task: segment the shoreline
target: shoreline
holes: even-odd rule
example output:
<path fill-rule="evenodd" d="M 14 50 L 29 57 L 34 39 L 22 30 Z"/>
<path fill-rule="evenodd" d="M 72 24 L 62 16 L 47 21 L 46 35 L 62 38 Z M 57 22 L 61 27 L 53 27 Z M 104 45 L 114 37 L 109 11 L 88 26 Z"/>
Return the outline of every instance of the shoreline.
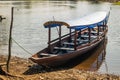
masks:
<path fill-rule="evenodd" d="M 10 67 L 10 73 L 9 73 L 11 76 L 0 75 L 0 80 L 17 80 L 15 79 L 20 80 L 111 80 L 115 79 L 116 80 L 120 80 L 120 75 L 108 74 L 103 74 L 99 73 L 96 71 L 89 71 L 74 69 L 67 69 L 57 68 L 59 69 L 55 68 L 57 69 L 53 68 L 44 68 L 36 64 L 35 64 L 32 62 L 30 60 L 17 57 L 13 57 L 11 58 Z M 7 56 L 1 55 L 0 56 L 0 63 L 5 63 L 6 61 Z M 4 66 L 1 66 L 4 71 L 6 72 L 6 65 L 2 65 Z"/>

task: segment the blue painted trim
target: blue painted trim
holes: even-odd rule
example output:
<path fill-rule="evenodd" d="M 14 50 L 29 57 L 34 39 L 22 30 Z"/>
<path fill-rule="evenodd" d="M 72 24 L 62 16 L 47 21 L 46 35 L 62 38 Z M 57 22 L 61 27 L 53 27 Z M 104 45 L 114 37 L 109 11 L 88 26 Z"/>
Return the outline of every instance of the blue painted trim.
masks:
<path fill-rule="evenodd" d="M 60 24 L 50 24 L 46 26 L 43 27 L 48 28 L 50 28 L 48 27 L 52 28 L 60 26 L 63 26 Z"/>

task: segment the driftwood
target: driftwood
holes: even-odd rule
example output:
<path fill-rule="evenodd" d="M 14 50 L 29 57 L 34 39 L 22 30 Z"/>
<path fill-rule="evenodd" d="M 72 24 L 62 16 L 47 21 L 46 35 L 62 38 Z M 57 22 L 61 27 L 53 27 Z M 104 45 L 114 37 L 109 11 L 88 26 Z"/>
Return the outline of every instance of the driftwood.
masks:
<path fill-rule="evenodd" d="M 6 77 L 3 77 L 6 76 L 8 76 L 12 78 L 16 78 L 21 80 L 25 80 L 24 79 L 22 76 L 16 75 L 12 75 L 6 72 L 2 69 L 1 65 L 0 66 L 0 80 L 7 80 Z M 6 65 L 7 64 L 2 64 L 2 65 Z M 5 75 L 3 76 L 1 75 Z"/>
<path fill-rule="evenodd" d="M 0 75 L 11 75 L 7 73 L 2 69 L 1 65 L 2 66 L 6 65 L 6 63 L 0 63 Z M 11 62 L 11 64 L 14 64 L 16 62 Z"/>
<path fill-rule="evenodd" d="M 7 80 L 4 76 L 8 76 L 11 77 L 15 78 L 16 77 L 20 79 L 20 80 L 24 80 L 25 79 L 21 76 L 12 75 L 6 72 L 2 69 L 1 65 L 0 66 L 0 80 Z M 2 64 L 2 65 L 6 65 L 7 64 Z M 3 76 L 1 75 L 5 75 Z"/>
<path fill-rule="evenodd" d="M 7 74 L 2 68 L 0 64 L 0 66 L 0 75 L 6 75 Z"/>
<path fill-rule="evenodd" d="M 20 76 L 12 75 L 8 73 L 2 69 L 2 66 L 6 65 L 6 63 L 0 63 L 0 80 L 7 80 L 4 76 L 8 76 L 11 77 L 15 78 L 16 77 L 20 79 L 20 80 L 24 80 L 24 78 Z M 11 62 L 13 64 L 16 62 Z M 1 75 L 5 75 L 3 76 Z"/>
<path fill-rule="evenodd" d="M 6 63 L 0 63 L 0 75 L 6 75 L 6 73 L 2 68 L 1 66 L 6 65 Z"/>

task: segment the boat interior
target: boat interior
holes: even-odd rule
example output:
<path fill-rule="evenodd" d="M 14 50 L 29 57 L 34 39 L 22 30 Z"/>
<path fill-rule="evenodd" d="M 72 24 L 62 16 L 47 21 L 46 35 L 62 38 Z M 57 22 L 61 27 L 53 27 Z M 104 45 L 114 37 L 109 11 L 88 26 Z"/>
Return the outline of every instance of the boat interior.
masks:
<path fill-rule="evenodd" d="M 41 56 L 39 57 L 45 57 L 59 55 L 65 54 L 72 53 L 78 50 L 83 48 L 88 47 L 93 44 L 94 44 L 98 41 L 104 36 L 105 36 L 105 34 L 107 30 L 107 24 L 106 26 L 109 16 L 110 12 L 106 13 L 107 12 L 96 12 L 95 14 L 91 14 L 91 15 L 85 17 L 78 20 L 72 21 L 73 22 L 68 21 L 66 24 L 66 22 L 58 21 L 49 21 L 45 23 L 44 22 L 44 27 L 47 28 L 48 28 L 48 47 L 45 49 L 37 53 Z M 58 32 L 58 38 L 54 40 L 51 40 L 51 28 L 55 28 L 53 27 L 57 28 Z M 62 27 L 65 27 L 69 29 L 69 30 L 68 34 L 62 36 L 61 33 Z"/>
<path fill-rule="evenodd" d="M 58 46 L 55 46 L 52 51 L 52 54 L 59 54 L 70 53 L 76 50 L 74 48 L 76 44 L 76 47 L 81 46 L 83 46 L 89 44 L 89 43 L 94 41 L 98 39 L 99 35 L 98 37 L 98 32 L 94 27 L 93 31 L 92 29 L 90 34 L 91 36 L 89 41 L 89 32 L 90 31 L 86 30 L 82 32 L 79 32 L 78 30 L 77 35 L 76 41 L 74 37 L 76 36 L 74 36 L 76 34 L 73 34 L 73 36 L 72 35 L 71 39 L 67 39 L 66 41 L 61 42 L 61 44 L 58 43 Z M 103 33 L 102 28 L 99 34 L 100 35 Z"/>
<path fill-rule="evenodd" d="M 75 51 L 75 46 L 76 48 L 82 46 L 80 47 L 85 46 L 97 40 L 101 37 L 104 32 L 104 27 L 103 26 L 99 27 L 99 34 L 98 31 L 98 27 L 97 26 L 93 28 L 92 28 L 89 34 L 89 30 L 88 29 L 84 29 L 76 32 L 78 33 L 75 34 L 75 31 L 71 32 L 72 33 L 70 37 L 70 34 L 66 35 L 61 37 L 62 40 L 59 40 L 59 38 L 55 40 L 52 40 L 51 43 L 52 43 L 50 48 L 51 52 L 50 50 L 49 55 L 48 52 L 44 52 L 43 50 L 43 52 L 39 54 L 39 57 L 43 58 L 44 57 L 50 57 L 58 55 L 66 54 L 71 53 Z M 90 34 L 90 38 L 89 40 L 89 36 Z M 49 49 L 49 46 L 48 47 Z"/>
<path fill-rule="evenodd" d="M 57 63 L 66 61 L 85 53 L 91 50 L 100 44 L 105 38 L 106 34 L 108 30 L 107 22 L 109 17 L 110 12 L 100 11 L 101 12 L 96 12 L 87 16 L 77 19 L 73 20 L 63 21 L 48 21 L 43 24 L 44 28 L 47 28 L 48 30 L 48 43 L 47 41 L 48 46 L 42 50 L 41 50 L 33 55 L 28 59 L 31 59 L 33 62 L 44 65 L 54 64 L 57 65 Z M 58 33 L 58 38 L 52 40 L 53 33 L 52 29 L 55 30 L 55 27 Z M 62 35 L 64 31 L 63 30 L 69 31 L 66 33 L 68 34 Z M 54 34 L 56 34 L 55 32 Z"/>

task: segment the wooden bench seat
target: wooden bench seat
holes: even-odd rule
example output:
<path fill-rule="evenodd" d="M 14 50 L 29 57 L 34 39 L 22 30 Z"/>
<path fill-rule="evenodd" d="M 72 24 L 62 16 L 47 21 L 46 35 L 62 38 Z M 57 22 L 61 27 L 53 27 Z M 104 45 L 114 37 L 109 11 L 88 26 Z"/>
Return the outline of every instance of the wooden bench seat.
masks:
<path fill-rule="evenodd" d="M 62 44 L 67 45 L 74 45 L 74 43 L 72 42 L 65 42 Z M 77 44 L 78 46 L 78 43 Z"/>
<path fill-rule="evenodd" d="M 53 56 L 57 56 L 57 55 L 44 53 L 40 53 L 39 56 L 40 57 L 48 57 Z"/>
<path fill-rule="evenodd" d="M 54 47 L 54 49 L 61 50 L 68 50 L 73 51 L 74 49 L 75 48 L 71 48 L 61 47 Z"/>
<path fill-rule="evenodd" d="M 91 34 L 97 35 L 98 33 L 97 31 L 91 31 Z M 104 33 L 103 32 L 99 32 L 99 35 L 100 34 Z M 86 32 L 87 34 L 89 33 L 87 32 Z"/>

